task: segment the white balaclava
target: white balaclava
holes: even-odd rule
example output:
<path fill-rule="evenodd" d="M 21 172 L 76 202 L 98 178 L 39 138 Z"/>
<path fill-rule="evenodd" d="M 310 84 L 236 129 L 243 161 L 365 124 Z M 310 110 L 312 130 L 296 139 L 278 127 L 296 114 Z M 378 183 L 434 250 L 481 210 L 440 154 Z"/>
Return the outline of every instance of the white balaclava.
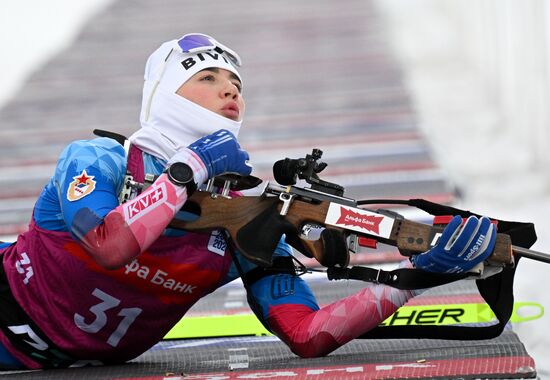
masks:
<path fill-rule="evenodd" d="M 200 138 L 221 129 L 229 130 L 237 137 L 242 121 L 234 121 L 209 110 L 192 102 L 175 93 L 188 79 L 201 70 L 214 67 L 229 70 L 241 79 L 235 67 L 225 55 L 213 50 L 199 53 L 183 53 L 176 40 L 172 40 L 164 43 L 149 57 L 145 68 L 142 104 L 140 118 L 141 128 L 129 138 L 130 142 L 146 152 L 167 161 L 179 150 L 186 147 Z"/>

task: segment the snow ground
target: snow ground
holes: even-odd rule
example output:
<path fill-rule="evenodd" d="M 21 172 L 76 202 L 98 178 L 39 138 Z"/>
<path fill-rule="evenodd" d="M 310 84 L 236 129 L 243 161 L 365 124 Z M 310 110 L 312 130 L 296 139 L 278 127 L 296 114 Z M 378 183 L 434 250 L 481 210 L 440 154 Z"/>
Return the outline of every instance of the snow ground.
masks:
<path fill-rule="evenodd" d="M 437 51 L 425 45 L 420 51 L 421 57 L 412 55 L 419 50 L 412 48 L 419 33 L 424 33 L 423 37 L 441 38 L 442 30 L 435 32 L 426 26 L 443 27 L 437 20 L 430 20 L 428 12 L 417 12 L 416 17 L 399 18 L 399 5 L 388 0 L 384 8 L 393 24 L 391 32 L 396 46 L 405 65 L 406 74 L 418 111 L 420 125 L 432 146 L 437 160 L 463 192 L 464 198 L 458 206 L 503 219 L 533 221 L 537 227 L 539 240 L 533 248 L 545 252 L 550 252 L 550 236 L 544 233 L 550 229 L 550 222 L 546 210 L 550 210 L 550 186 L 547 174 L 530 167 L 528 148 L 518 149 L 514 136 L 494 133 L 500 116 L 486 101 L 476 76 L 457 64 L 456 54 L 461 54 L 449 48 Z M 34 0 L 3 0 L 0 6 L 0 42 L 4 59 L 0 61 L 0 105 L 16 92 L 30 73 L 73 41 L 81 26 L 98 11 L 109 4 L 112 0 L 90 0 L 86 1 L 52 0 L 45 2 Z M 517 300 L 538 302 L 550 308 L 550 293 L 545 290 L 550 281 L 545 275 L 550 267 L 531 260 L 523 260 L 518 269 L 515 291 Z M 538 320 L 516 325 L 515 329 L 536 361 L 541 379 L 550 377 L 550 363 L 544 362 L 550 351 L 550 335 L 542 333 L 548 325 L 550 317 L 546 316 Z M 425 28 L 415 28 L 412 20 Z"/>

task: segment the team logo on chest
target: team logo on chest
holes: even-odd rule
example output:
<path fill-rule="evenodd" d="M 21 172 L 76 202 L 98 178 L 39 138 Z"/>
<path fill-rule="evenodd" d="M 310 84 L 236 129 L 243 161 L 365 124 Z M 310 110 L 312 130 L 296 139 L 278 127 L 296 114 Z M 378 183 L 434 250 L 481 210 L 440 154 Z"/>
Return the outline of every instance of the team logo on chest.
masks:
<path fill-rule="evenodd" d="M 96 181 L 94 181 L 94 176 L 87 175 L 85 168 L 79 175 L 75 176 L 69 186 L 67 193 L 67 199 L 70 201 L 76 201 L 81 199 L 95 190 Z"/>

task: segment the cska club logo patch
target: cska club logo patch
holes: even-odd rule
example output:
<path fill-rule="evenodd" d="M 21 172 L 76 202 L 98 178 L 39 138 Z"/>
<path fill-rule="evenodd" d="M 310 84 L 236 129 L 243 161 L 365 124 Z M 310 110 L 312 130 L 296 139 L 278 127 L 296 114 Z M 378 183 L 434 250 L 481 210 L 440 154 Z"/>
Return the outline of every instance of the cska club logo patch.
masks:
<path fill-rule="evenodd" d="M 93 176 L 88 175 L 85 168 L 79 175 L 75 176 L 69 186 L 67 193 L 67 199 L 70 201 L 75 201 L 79 200 L 93 192 L 95 188 L 96 183 Z"/>

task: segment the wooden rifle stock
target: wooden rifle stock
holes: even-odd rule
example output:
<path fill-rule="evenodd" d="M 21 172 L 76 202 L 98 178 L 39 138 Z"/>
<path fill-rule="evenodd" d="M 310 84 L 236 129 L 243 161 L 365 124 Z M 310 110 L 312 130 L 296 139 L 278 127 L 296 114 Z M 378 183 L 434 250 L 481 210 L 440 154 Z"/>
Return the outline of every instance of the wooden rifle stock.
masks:
<path fill-rule="evenodd" d="M 199 218 L 193 221 L 186 221 L 175 219 L 170 223 L 170 227 L 190 231 L 206 231 L 220 228 L 226 230 L 231 237 L 233 242 L 242 254 L 253 261 L 258 262 L 258 257 L 252 252 L 243 250 L 239 245 L 236 237 L 240 229 L 255 220 L 256 217 L 276 204 L 276 209 L 279 213 L 283 205 L 277 196 L 248 196 L 232 198 L 217 196 L 205 191 L 197 191 L 187 202 L 196 205 L 200 209 Z M 389 237 L 385 238 L 371 234 L 354 231 L 348 231 L 361 236 L 365 236 L 390 245 L 396 246 L 403 255 L 408 256 L 429 250 L 434 244 L 442 230 L 443 226 L 433 226 L 404 219 L 394 218 L 393 226 Z M 304 224 L 311 223 L 346 232 L 347 228 L 337 227 L 326 224 L 326 218 L 331 202 L 323 201 L 312 203 L 300 200 L 291 202 L 284 217 L 299 232 Z M 488 260 L 501 264 L 513 264 L 512 243 L 509 235 L 498 233 L 495 248 Z M 301 252 L 311 257 L 315 257 L 321 264 L 325 261 L 323 257 L 327 254 L 321 240 L 312 240 L 300 239 L 307 252 Z"/>

